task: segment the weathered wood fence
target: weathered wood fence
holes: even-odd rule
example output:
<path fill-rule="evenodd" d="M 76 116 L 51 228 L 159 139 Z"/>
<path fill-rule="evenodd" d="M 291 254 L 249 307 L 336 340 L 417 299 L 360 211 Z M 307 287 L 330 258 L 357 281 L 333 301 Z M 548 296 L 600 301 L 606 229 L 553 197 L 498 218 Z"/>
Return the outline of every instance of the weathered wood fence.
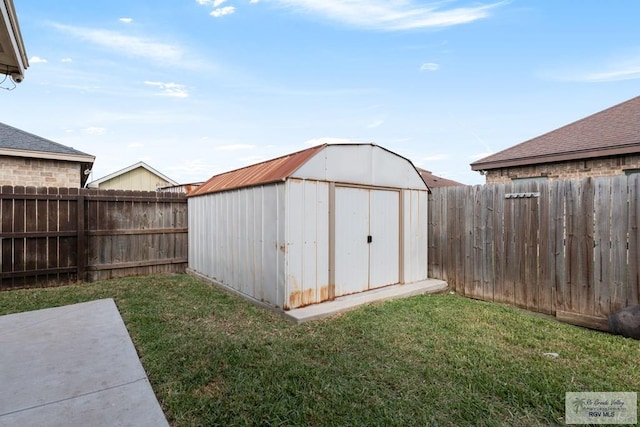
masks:
<path fill-rule="evenodd" d="M 0 190 L 0 244 L 2 249 L 0 289 L 4 289 L 73 281 L 90 281 L 118 277 L 164 272 L 184 272 L 188 261 L 187 201 L 185 194 L 82 189 L 21 187 L 3 186 Z"/>
<path fill-rule="evenodd" d="M 606 317 L 621 308 L 639 303 L 640 277 L 640 174 L 626 176 L 593 178 L 581 180 L 513 183 L 499 185 L 435 188 L 430 197 L 429 222 L 429 276 L 445 280 L 459 293 L 474 298 L 508 303 L 534 311 L 551 314 L 569 322 L 606 330 Z"/>

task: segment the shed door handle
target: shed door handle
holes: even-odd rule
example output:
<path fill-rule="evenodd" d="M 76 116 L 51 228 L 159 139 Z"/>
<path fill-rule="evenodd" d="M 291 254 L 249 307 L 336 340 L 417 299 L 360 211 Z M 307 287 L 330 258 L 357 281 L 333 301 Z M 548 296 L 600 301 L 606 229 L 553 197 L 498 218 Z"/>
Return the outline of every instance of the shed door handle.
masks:
<path fill-rule="evenodd" d="M 369 235 L 367 237 L 367 243 L 371 243 L 372 241 L 372 237 L 373 236 Z"/>

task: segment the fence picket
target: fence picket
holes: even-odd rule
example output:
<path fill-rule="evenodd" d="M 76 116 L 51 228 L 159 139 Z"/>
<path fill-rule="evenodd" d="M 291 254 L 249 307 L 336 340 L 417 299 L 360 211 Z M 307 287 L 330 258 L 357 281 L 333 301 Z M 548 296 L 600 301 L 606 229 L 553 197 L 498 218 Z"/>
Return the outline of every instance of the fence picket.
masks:
<path fill-rule="evenodd" d="M 2 186 L 0 193 L 0 244 L 2 248 L 0 290 L 29 286 L 72 281 L 95 280 L 154 272 L 184 272 L 187 262 L 187 201 L 185 195 L 170 193 L 113 191 L 79 189 L 20 187 Z"/>
<path fill-rule="evenodd" d="M 640 288 L 640 177 L 618 176 L 577 180 L 498 184 L 463 188 L 449 187 L 432 189 L 429 228 L 430 253 L 439 254 L 428 259 L 432 277 L 447 280 L 451 288 L 468 297 L 509 303 L 548 314 L 560 312 L 564 318 L 584 318 L 586 324 L 604 318 L 619 308 L 638 303 Z"/>

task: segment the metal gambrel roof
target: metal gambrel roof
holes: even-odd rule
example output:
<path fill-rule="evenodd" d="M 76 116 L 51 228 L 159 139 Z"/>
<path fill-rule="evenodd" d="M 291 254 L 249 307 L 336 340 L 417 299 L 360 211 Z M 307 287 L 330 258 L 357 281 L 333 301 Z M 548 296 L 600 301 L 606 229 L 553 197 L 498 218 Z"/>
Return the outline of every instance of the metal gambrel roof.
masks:
<path fill-rule="evenodd" d="M 390 154 L 401 162 L 406 162 L 406 169 L 411 177 L 415 172 L 415 179 L 414 184 L 428 190 L 428 185 L 410 160 L 375 144 L 367 143 L 355 143 L 351 144 L 324 144 L 316 146 L 259 163 L 214 176 L 189 194 L 189 196 L 199 196 L 212 193 L 280 182 L 284 181 L 295 174 L 295 176 L 305 169 L 315 156 L 323 150 L 364 147 L 374 148 L 380 152 Z M 311 174 L 311 179 L 330 179 L 326 176 L 320 176 L 330 167 L 325 165 L 322 172 L 317 170 L 313 172 L 308 170 L 304 171 Z M 343 161 L 338 168 L 350 168 L 354 163 L 347 164 Z M 379 164 L 375 167 L 385 169 L 388 164 Z M 389 173 L 378 174 L 389 177 Z M 335 166 L 332 173 L 336 173 Z M 333 157 L 334 162 L 337 157 Z M 352 162 L 355 157 L 351 157 Z"/>
<path fill-rule="evenodd" d="M 326 146 L 328 144 L 323 144 L 266 161 L 231 171 L 214 176 L 188 195 L 194 196 L 234 189 L 283 181 L 310 158 Z"/>

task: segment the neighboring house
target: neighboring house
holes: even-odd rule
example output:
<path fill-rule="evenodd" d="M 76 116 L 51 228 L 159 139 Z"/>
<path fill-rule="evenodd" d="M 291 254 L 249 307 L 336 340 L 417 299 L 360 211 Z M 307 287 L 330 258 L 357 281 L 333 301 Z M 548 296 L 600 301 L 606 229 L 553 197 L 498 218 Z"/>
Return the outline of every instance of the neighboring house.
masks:
<path fill-rule="evenodd" d="M 90 182 L 87 186 L 91 188 L 122 190 L 156 191 L 160 188 L 170 186 L 176 186 L 178 183 L 154 169 L 142 161 L 115 172 L 97 180 Z"/>
<path fill-rule="evenodd" d="M 635 173 L 640 172 L 640 96 L 629 100 L 545 134 L 512 147 L 472 163 L 470 168 L 485 175 L 487 183 L 502 183 L 514 180 L 530 179 L 562 179 L 581 178 L 591 176 L 608 176 Z"/>
<path fill-rule="evenodd" d="M 435 175 L 430 171 L 417 167 L 416 168 L 429 188 L 433 188 L 455 186 L 465 186 L 465 184 L 452 180 L 451 180 Z"/>
<path fill-rule="evenodd" d="M 13 0 L 0 0 L 0 74 L 10 75 L 15 83 L 20 83 L 24 77 L 24 72 L 29 66 L 13 2 Z"/>
<path fill-rule="evenodd" d="M 95 157 L 77 150 L 4 124 L 0 123 L 0 185 L 48 187 L 61 187 L 82 188 L 86 182 L 94 161 Z"/>

